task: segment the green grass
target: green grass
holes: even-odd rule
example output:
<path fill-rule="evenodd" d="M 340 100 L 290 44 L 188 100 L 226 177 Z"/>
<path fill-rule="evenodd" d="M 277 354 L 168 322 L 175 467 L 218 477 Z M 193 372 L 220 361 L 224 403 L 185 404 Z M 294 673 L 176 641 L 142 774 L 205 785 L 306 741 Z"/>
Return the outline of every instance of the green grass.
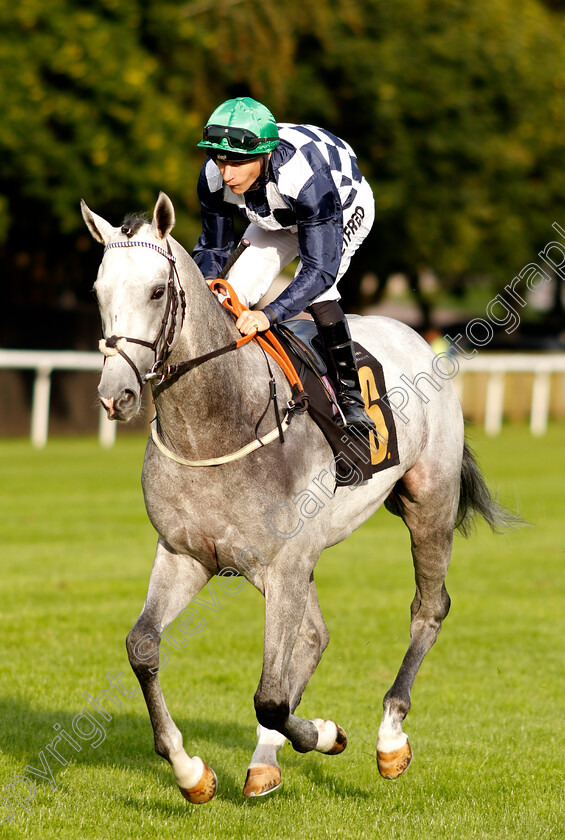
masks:
<path fill-rule="evenodd" d="M 489 439 L 472 429 L 470 437 L 492 488 L 533 525 L 498 537 L 481 526 L 469 541 L 457 537 L 447 585 L 454 604 L 437 644 L 425 660 L 414 689 L 412 710 L 405 724 L 416 756 L 406 776 L 392 783 L 379 778 L 374 755 L 382 698 L 391 683 L 406 648 L 413 583 L 407 531 L 400 521 L 381 510 L 347 541 L 323 554 L 317 573 L 319 595 L 333 639 L 300 705 L 303 716 L 333 717 L 348 731 L 349 745 L 343 756 L 297 755 L 288 744 L 280 753 L 284 786 L 269 798 L 246 802 L 240 794 L 254 743 L 255 722 L 252 699 L 260 673 L 262 638 L 262 599 L 249 585 L 237 594 L 218 593 L 220 612 L 200 608 L 207 625 L 183 650 L 174 650 L 161 676 L 170 711 L 183 732 L 189 754 L 199 754 L 219 775 L 219 794 L 210 804 L 189 806 L 177 792 L 169 766 L 153 753 L 151 728 L 141 696 L 123 697 L 123 709 L 105 705 L 113 718 L 104 724 L 106 738 L 95 750 L 86 743 L 79 754 L 63 744 L 60 749 L 70 760 L 64 768 L 45 752 L 58 724 L 72 734 L 71 722 L 85 705 L 84 691 L 94 695 L 109 686 L 105 674 L 124 672 L 123 685 L 132 692 L 136 685 L 125 654 L 124 639 L 143 603 L 156 540 L 144 512 L 139 480 L 144 444 L 140 438 L 119 439 L 113 451 L 103 451 L 91 440 L 53 440 L 39 453 L 23 441 L 0 441 L 2 593 L 1 599 L 0 788 L 8 784 L 28 766 L 41 768 L 38 752 L 43 751 L 54 773 L 56 789 L 38 778 L 30 814 L 15 802 L 13 819 L 1 827 L 3 837 L 51 840 L 126 838 L 398 838 L 404 840 L 564 837 L 564 652 L 562 465 L 565 426 L 552 426 L 546 438 L 534 439 L 522 428 L 506 426 L 500 438 Z M 10 814 L 0 798 L 0 820 Z"/>

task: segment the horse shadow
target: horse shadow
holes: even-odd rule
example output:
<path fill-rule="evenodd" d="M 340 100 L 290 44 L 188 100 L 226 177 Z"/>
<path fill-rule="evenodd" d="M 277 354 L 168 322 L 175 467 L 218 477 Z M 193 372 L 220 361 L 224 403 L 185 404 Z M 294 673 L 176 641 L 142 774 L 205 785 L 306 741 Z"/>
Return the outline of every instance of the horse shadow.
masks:
<path fill-rule="evenodd" d="M 15 763 L 12 778 L 3 778 L 3 785 L 9 785 L 16 776 L 28 776 L 36 785 L 42 783 L 41 778 L 25 770 L 26 766 L 45 771 L 40 754 L 48 763 L 58 788 L 65 785 L 68 775 L 59 780 L 59 771 L 72 764 L 102 769 L 118 767 L 149 775 L 157 786 L 174 789 L 171 767 L 154 753 L 151 723 L 147 715 L 130 711 L 108 710 L 111 720 L 102 719 L 99 713 L 94 717 L 100 728 L 90 743 L 79 739 L 73 726 L 81 710 L 74 714 L 62 709 L 39 709 L 28 701 L 0 695 L 0 719 L 3 723 L 0 739 L 0 749 L 5 756 L 11 756 Z M 271 797 L 243 798 L 242 791 L 247 765 L 255 744 L 255 723 L 244 724 L 235 720 L 221 721 L 199 717 L 180 717 L 177 722 L 190 755 L 203 755 L 208 764 L 214 768 L 219 780 L 218 798 L 239 805 L 257 806 L 271 801 Z M 323 756 L 307 757 L 293 751 L 288 742 L 279 756 L 284 778 L 302 775 L 318 787 L 335 791 L 336 780 L 328 763 L 336 759 Z M 187 805 L 180 797 L 178 803 L 155 800 L 154 805 L 165 816 L 186 815 Z M 367 791 L 341 779 L 339 783 L 340 795 L 349 798 L 369 798 Z M 130 791 L 126 794 L 115 793 L 125 807 L 137 810 L 147 804 Z M 278 799 L 293 800 L 292 789 L 283 785 L 276 795 Z M 78 752 L 64 738 L 57 740 L 62 732 L 82 748 Z M 54 758 L 49 746 L 55 749 L 66 765 Z"/>

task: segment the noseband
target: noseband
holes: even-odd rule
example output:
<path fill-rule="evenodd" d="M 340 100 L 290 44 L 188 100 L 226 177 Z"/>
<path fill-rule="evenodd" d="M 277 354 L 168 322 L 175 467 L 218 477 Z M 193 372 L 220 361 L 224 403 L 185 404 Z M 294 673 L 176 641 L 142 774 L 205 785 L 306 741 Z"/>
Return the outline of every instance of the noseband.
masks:
<path fill-rule="evenodd" d="M 186 309 L 186 303 L 184 291 L 181 286 L 176 267 L 176 259 L 167 240 L 167 251 L 154 243 L 141 240 L 127 240 L 109 243 L 104 248 L 104 253 L 112 248 L 131 247 L 143 246 L 156 251 L 168 259 L 170 267 L 167 285 L 167 298 L 165 310 L 157 336 L 153 342 L 131 337 L 113 335 L 99 342 L 99 349 L 106 356 L 120 355 L 128 364 L 134 372 L 141 388 L 153 376 L 156 369 L 162 366 L 169 355 L 177 324 L 176 320 L 180 299 L 181 311 L 181 328 L 184 321 Z M 142 376 L 136 365 L 125 350 L 127 343 L 142 345 L 152 350 L 154 354 L 154 363 L 149 373 Z"/>

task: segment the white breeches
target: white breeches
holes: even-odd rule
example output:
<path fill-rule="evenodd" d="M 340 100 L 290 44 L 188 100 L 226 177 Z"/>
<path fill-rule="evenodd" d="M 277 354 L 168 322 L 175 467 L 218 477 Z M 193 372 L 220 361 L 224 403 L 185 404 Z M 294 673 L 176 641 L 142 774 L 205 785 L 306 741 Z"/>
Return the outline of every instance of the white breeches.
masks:
<path fill-rule="evenodd" d="M 243 304 L 251 307 L 265 295 L 282 270 L 298 256 L 298 233 L 287 230 L 265 230 L 252 223 L 247 228 L 244 235 L 251 244 L 237 261 L 226 277 Z M 339 300 L 340 296 L 337 285 L 349 266 L 352 257 L 371 229 L 374 219 L 374 198 L 369 184 L 364 180 L 359 188 L 354 202 L 344 213 L 344 232 L 342 256 L 335 283 L 310 303 L 328 300 Z M 299 263 L 294 276 L 300 272 L 302 263 Z"/>

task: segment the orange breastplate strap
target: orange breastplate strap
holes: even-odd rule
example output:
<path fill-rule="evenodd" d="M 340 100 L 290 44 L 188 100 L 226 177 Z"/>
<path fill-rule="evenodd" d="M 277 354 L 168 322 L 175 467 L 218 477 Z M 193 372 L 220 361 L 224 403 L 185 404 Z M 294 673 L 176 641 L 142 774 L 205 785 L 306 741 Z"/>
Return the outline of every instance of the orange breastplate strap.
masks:
<path fill-rule="evenodd" d="M 261 333 L 254 333 L 237 340 L 238 347 L 254 339 L 277 363 L 285 374 L 293 390 L 295 396 L 305 397 L 303 386 L 298 374 L 286 352 L 273 331 L 269 329 Z M 236 318 L 249 309 L 240 302 L 232 286 L 226 281 L 221 279 L 207 281 L 211 289 L 217 294 L 224 291 L 229 294 L 222 302 L 222 306 L 232 312 Z"/>

